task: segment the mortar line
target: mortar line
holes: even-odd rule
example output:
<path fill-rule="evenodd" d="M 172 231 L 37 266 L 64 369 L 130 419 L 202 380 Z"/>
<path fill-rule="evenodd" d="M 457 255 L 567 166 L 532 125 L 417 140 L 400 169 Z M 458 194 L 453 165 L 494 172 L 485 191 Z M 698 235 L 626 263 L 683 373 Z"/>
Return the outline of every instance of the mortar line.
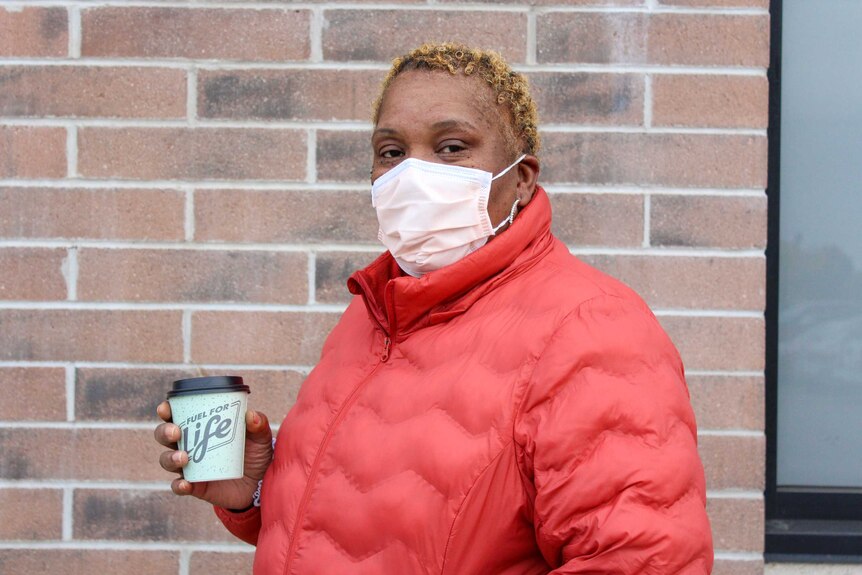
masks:
<path fill-rule="evenodd" d="M 309 33 L 310 49 L 309 60 L 315 63 L 319 63 L 323 61 L 323 55 L 322 40 L 324 20 L 323 13 L 323 9 L 318 6 L 314 6 L 311 11 L 311 16 L 309 26 Z"/>
<path fill-rule="evenodd" d="M 537 62 L 537 16 L 535 11 L 532 8 L 527 14 L 527 27 L 526 40 L 527 44 L 526 49 L 526 65 L 535 65 Z"/>
<path fill-rule="evenodd" d="M 66 157 L 67 167 L 66 174 L 68 178 L 77 178 L 78 174 L 78 130 L 77 125 L 65 123 L 58 125 L 66 127 Z"/>
<path fill-rule="evenodd" d="M 89 369 L 139 369 L 178 370 L 189 369 L 189 365 L 177 362 L 119 362 L 105 361 L 101 362 L 75 362 L 76 368 Z M 222 364 L 201 362 L 194 366 L 204 370 L 239 370 L 262 371 L 290 371 L 306 375 L 311 371 L 313 365 L 283 364 Z M 49 367 L 62 368 L 69 364 L 59 361 L 5 360 L 0 362 L 0 368 L 42 368 Z"/>
<path fill-rule="evenodd" d="M 183 250 L 208 251 L 261 251 L 295 253 L 305 253 L 310 250 L 329 253 L 335 252 L 381 253 L 382 247 L 368 244 L 335 245 L 301 244 L 292 245 L 282 244 L 208 244 L 166 243 L 78 242 L 77 246 L 98 249 Z M 761 259 L 765 257 L 763 249 L 739 248 L 720 249 L 714 248 L 652 247 L 648 248 L 636 247 L 618 248 L 602 246 L 571 245 L 568 250 L 575 255 L 622 255 L 645 256 L 751 258 Z M 7 241 L 0 241 L 0 248 L 40 247 L 48 248 L 72 247 L 69 241 Z M 135 305 L 147 306 L 168 304 L 198 306 L 203 305 L 192 302 L 139 302 Z M 7 304 L 18 305 L 28 304 L 17 300 L 4 301 L 0 299 L 0 307 Z M 226 303 L 219 306 L 253 306 L 261 304 L 236 304 Z M 290 304 L 274 304 L 282 306 Z M 297 308 L 302 306 L 292 305 Z"/>
<path fill-rule="evenodd" d="M 697 433 L 698 437 L 733 437 L 756 438 L 764 438 L 766 434 L 761 430 L 739 429 L 698 429 Z"/>
<path fill-rule="evenodd" d="M 648 129 L 652 128 L 653 120 L 653 94 L 652 77 L 650 74 L 646 74 L 644 78 L 644 108 L 643 112 L 644 120 L 644 127 Z"/>
<path fill-rule="evenodd" d="M 184 191 L 185 195 L 184 210 L 185 208 L 184 221 L 184 237 L 187 242 L 193 242 L 195 238 L 195 215 L 194 192 L 194 188 L 188 186 Z"/>
<path fill-rule="evenodd" d="M 372 127 L 370 123 L 355 121 L 338 123 L 311 121 L 219 120 L 209 119 L 195 122 L 191 127 L 187 119 L 165 120 L 131 119 L 76 119 L 77 125 L 70 125 L 68 120 L 48 118 L 7 118 L 0 118 L 0 126 L 52 127 L 63 127 L 75 131 L 78 127 L 112 129 L 162 129 L 233 130 L 238 129 L 261 130 L 315 130 L 369 133 Z M 766 129 L 758 128 L 683 127 L 679 126 L 647 127 L 642 124 L 614 125 L 570 124 L 553 123 L 539 125 L 540 132 L 568 133 L 637 134 L 755 136 L 766 137 Z M 73 153 L 77 162 L 77 147 Z M 69 177 L 77 177 L 71 171 Z"/>
<path fill-rule="evenodd" d="M 76 417 L 75 403 L 76 391 L 76 368 L 73 363 L 65 366 L 65 380 L 66 402 L 66 422 L 74 422 Z"/>
<path fill-rule="evenodd" d="M 644 214 L 642 247 L 646 248 L 650 248 L 651 222 L 651 195 L 645 192 L 644 197 L 643 210 Z"/>
<path fill-rule="evenodd" d="M 73 489 L 68 487 L 63 489 L 62 507 L 62 541 L 72 541 L 74 529 L 73 520 L 74 507 L 73 504 Z"/>
<path fill-rule="evenodd" d="M 306 244 L 268 243 L 239 243 L 217 242 L 194 243 L 182 242 L 118 241 L 112 240 L 98 241 L 40 240 L 0 240 L 0 247 L 9 248 L 64 248 L 117 249 L 206 251 L 272 252 L 287 253 L 304 253 L 311 249 L 320 252 L 349 252 L 378 253 L 382 252 L 382 246 L 371 244 L 320 244 L 310 243 Z"/>
<path fill-rule="evenodd" d="M 309 251 L 308 254 L 307 273 L 308 287 L 308 299 L 307 304 L 310 306 L 316 304 L 316 253 L 313 251 Z"/>
<path fill-rule="evenodd" d="M 178 575 L 190 575 L 190 563 L 191 555 L 192 551 L 187 548 L 181 548 L 179 551 L 179 570 Z"/>
<path fill-rule="evenodd" d="M 317 131 L 314 129 L 309 129 L 306 133 L 307 146 L 306 163 L 306 183 L 311 184 L 315 183 L 317 180 Z"/>
<path fill-rule="evenodd" d="M 231 543 L 201 544 L 146 542 L 94 540 L 83 541 L 33 540 L 35 541 L 0 541 L 0 549 L 7 550 L 57 549 L 72 550 L 76 549 L 87 550 L 130 551 L 130 550 L 171 551 L 177 552 L 187 548 L 194 551 L 211 552 L 223 552 L 250 553 L 255 550 L 252 546 Z"/>
<path fill-rule="evenodd" d="M 198 88 L 198 80 L 197 69 L 193 66 L 187 70 L 187 81 L 186 85 L 187 93 L 186 103 L 187 107 L 187 116 L 186 121 L 189 126 L 196 126 L 198 123 L 197 96 Z"/>
<path fill-rule="evenodd" d="M 81 29 L 81 18 L 80 7 L 77 5 L 70 5 L 67 10 L 68 24 L 68 56 L 72 59 L 79 59 L 81 55 L 82 34 Z"/>
<path fill-rule="evenodd" d="M 511 65 L 516 72 L 587 72 L 617 74 L 646 73 L 680 75 L 767 76 L 767 68 L 758 66 L 737 66 L 715 67 L 684 65 L 651 65 L 618 63 L 596 64 L 572 63 L 546 63 L 531 65 L 516 62 Z M 390 68 L 389 63 L 366 61 L 335 61 L 313 62 L 309 61 L 287 62 L 266 62 L 210 60 L 194 60 L 195 67 L 200 70 L 232 71 L 265 69 L 270 70 L 328 70 L 351 71 L 384 71 Z M 73 60 L 66 58 L 48 58 L 0 57 L 0 65 L 5 66 L 23 65 L 37 67 L 65 66 L 169 68 L 187 70 L 189 65 L 188 60 L 176 59 L 167 60 L 126 58 L 122 59 L 100 58 L 84 58 Z"/>
<path fill-rule="evenodd" d="M 66 283 L 67 292 L 66 301 L 77 301 L 77 288 L 79 272 L 78 259 L 78 247 L 74 246 L 68 247 L 66 256 L 61 265 L 61 272 Z"/>
<path fill-rule="evenodd" d="M 183 364 L 191 364 L 191 349 L 192 327 L 192 310 L 184 309 L 182 315 L 182 329 L 183 351 Z"/>
<path fill-rule="evenodd" d="M 420 3 L 414 5 L 380 2 L 368 4 L 358 3 L 341 3 L 327 2 L 319 4 L 304 2 L 289 5 L 291 10 L 312 10 L 318 7 L 324 10 L 379 10 L 444 11 L 521 12 L 531 9 L 528 3 L 502 6 L 470 2 L 452 5 L 435 2 Z M 768 9 L 747 7 L 699 7 L 659 5 L 656 0 L 646 0 L 646 4 L 639 6 L 553 6 L 541 7 L 544 12 L 597 12 L 620 13 L 643 13 L 648 12 L 667 13 L 731 15 L 768 15 Z M 281 10 L 285 9 L 268 2 L 233 2 L 229 1 L 194 3 L 174 1 L 118 0 L 104 0 L 98 3 L 98 7 L 153 7 L 196 9 L 222 9 Z M 70 7 L 78 5 L 72 0 L 31 0 L 27 3 L 6 0 L 0 4 L 10 6 L 45 6 Z"/>
<path fill-rule="evenodd" d="M 657 308 L 652 310 L 656 317 L 680 317 L 703 318 L 740 319 L 762 319 L 764 314 L 763 310 L 744 310 L 722 309 L 665 309 Z"/>
<path fill-rule="evenodd" d="M 63 188 L 87 190 L 94 189 L 109 191 L 135 189 L 164 190 L 179 190 L 186 186 L 192 186 L 196 189 L 205 191 L 238 190 L 249 193 L 271 191 L 312 191 L 317 193 L 360 192 L 367 192 L 367 183 L 356 182 L 352 183 L 317 182 L 313 184 L 302 182 L 273 181 L 269 182 L 238 180 L 201 181 L 153 180 L 118 180 L 114 179 L 88 180 L 79 178 L 73 181 L 59 179 L 55 180 L 43 179 L 0 179 L 0 186 L 23 188 Z M 765 189 L 740 187 L 730 188 L 698 188 L 663 186 L 646 186 L 591 184 L 548 183 L 543 186 L 545 190 L 554 194 L 576 193 L 581 194 L 634 194 L 639 195 L 647 192 L 653 195 L 717 196 L 736 197 L 765 197 Z"/>
<path fill-rule="evenodd" d="M 233 312 L 298 313 L 342 313 L 348 305 L 324 304 L 316 304 L 312 306 L 298 304 L 250 303 L 252 304 L 220 303 L 170 302 L 110 302 L 28 301 L 0 301 L 0 310 L 26 310 L 39 311 L 62 310 L 111 311 L 179 311 L 192 313 L 198 311 Z"/>

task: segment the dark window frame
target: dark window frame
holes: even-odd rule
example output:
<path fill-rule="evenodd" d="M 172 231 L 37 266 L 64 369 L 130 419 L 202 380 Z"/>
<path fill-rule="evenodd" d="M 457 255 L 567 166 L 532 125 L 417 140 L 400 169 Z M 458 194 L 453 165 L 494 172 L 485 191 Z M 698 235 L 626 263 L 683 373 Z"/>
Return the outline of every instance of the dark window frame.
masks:
<path fill-rule="evenodd" d="M 862 563 L 862 493 L 842 491 L 834 489 L 802 489 L 777 488 L 777 454 L 778 378 L 778 326 L 780 178 L 781 94 L 782 0 L 770 0 L 771 38 L 769 78 L 768 177 L 767 191 L 768 203 L 768 240 L 766 252 L 767 283 L 766 324 L 766 425 L 767 447 L 765 507 L 766 511 L 765 554 L 767 561 L 774 561 Z"/>

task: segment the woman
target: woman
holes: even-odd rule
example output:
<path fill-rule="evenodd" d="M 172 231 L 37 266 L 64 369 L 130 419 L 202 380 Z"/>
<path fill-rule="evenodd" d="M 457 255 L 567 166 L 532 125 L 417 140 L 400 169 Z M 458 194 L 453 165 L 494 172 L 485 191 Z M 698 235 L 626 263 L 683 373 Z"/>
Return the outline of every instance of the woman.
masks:
<path fill-rule="evenodd" d="M 179 477 L 172 484 L 173 492 L 207 500 L 232 534 L 257 546 L 255 574 L 534 574 L 557 573 L 630 574 L 709 574 L 712 564 L 711 538 L 705 507 L 704 475 L 696 448 L 696 432 L 679 355 L 643 301 L 628 288 L 577 260 L 550 232 L 551 212 L 547 195 L 537 183 L 539 167 L 535 108 L 524 79 L 493 53 L 447 44 L 424 46 L 395 61 L 374 109 L 372 195 L 386 252 L 347 283 L 355 297 L 323 347 L 322 355 L 281 427 L 273 454 L 266 416 L 249 411 L 246 474 L 242 480 L 191 484 Z M 188 456 L 176 450 L 177 426 L 164 422 L 156 431 L 157 441 L 172 448 L 160 458 L 163 468 L 179 473 Z M 170 408 L 162 403 L 158 414 L 169 422 Z M 252 498 L 262 478 L 258 505 Z"/>

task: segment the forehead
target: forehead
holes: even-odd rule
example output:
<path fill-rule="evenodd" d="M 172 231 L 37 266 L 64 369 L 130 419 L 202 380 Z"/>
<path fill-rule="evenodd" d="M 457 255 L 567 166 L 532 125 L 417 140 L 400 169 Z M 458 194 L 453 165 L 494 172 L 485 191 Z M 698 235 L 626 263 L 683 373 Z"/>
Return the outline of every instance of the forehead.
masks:
<path fill-rule="evenodd" d="M 409 70 L 398 75 L 388 87 L 380 106 L 377 127 L 387 127 L 391 123 L 414 122 L 432 124 L 457 117 L 468 121 L 484 128 L 493 127 L 500 130 L 503 119 L 495 99 L 493 89 L 485 81 L 475 76 L 466 76 L 461 73 L 454 75 L 446 71 L 434 70 Z"/>

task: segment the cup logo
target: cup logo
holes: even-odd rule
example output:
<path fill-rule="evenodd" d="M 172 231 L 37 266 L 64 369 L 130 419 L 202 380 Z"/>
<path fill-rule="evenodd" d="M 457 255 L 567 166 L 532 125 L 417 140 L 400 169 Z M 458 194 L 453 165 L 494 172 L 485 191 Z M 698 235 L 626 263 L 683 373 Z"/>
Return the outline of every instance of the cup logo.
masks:
<path fill-rule="evenodd" d="M 179 425 L 181 432 L 179 448 L 188 452 L 190 462 L 199 463 L 204 459 L 207 453 L 218 449 L 232 443 L 236 437 L 236 427 L 235 422 L 239 420 L 240 414 L 241 401 L 235 401 L 229 404 L 220 405 L 203 412 L 192 415 Z"/>

